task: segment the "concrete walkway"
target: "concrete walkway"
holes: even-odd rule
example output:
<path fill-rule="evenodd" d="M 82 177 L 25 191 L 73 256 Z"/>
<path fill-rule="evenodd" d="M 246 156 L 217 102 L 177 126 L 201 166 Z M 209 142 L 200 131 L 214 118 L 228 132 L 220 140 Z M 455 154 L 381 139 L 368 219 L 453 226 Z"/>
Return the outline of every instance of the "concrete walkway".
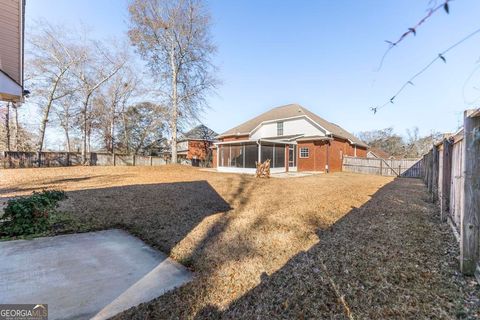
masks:
<path fill-rule="evenodd" d="M 0 303 L 25 303 L 48 304 L 49 319 L 105 319 L 131 307 L 153 299 L 174 288 L 191 280 L 191 273 L 182 266 L 168 258 L 162 253 L 153 249 L 138 239 L 121 230 L 103 231 L 15 241 L 0 242 Z"/>

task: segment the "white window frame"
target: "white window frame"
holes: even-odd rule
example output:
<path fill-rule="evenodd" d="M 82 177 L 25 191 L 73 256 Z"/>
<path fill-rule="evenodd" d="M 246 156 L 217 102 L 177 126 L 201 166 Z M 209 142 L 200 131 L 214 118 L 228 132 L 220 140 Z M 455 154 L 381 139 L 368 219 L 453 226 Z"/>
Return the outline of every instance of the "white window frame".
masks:
<path fill-rule="evenodd" d="M 282 121 L 278 121 L 277 124 L 277 136 L 283 136 L 284 134 L 284 122 Z M 281 131 L 281 134 L 279 134 L 279 131 Z"/>
<path fill-rule="evenodd" d="M 309 147 L 300 147 L 299 150 L 299 157 L 302 158 L 309 158 Z M 306 151 L 306 156 L 302 154 L 302 153 Z"/>

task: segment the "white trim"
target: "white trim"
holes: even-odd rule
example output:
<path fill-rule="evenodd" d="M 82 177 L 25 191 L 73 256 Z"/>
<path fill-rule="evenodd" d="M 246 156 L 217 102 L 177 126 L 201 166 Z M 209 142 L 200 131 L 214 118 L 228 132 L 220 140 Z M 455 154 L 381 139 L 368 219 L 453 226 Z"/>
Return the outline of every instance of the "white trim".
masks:
<path fill-rule="evenodd" d="M 239 144 L 248 142 L 252 142 L 254 143 L 258 140 L 233 140 L 231 141 L 225 141 L 219 142 L 215 142 L 214 145 L 233 144 Z"/>
<path fill-rule="evenodd" d="M 305 159 L 309 158 L 310 154 L 310 152 L 309 147 L 300 147 L 299 150 L 299 158 Z M 302 149 L 306 149 L 308 154 L 308 156 L 302 156 Z"/>
<path fill-rule="evenodd" d="M 256 172 L 256 168 L 248 168 L 228 167 L 217 167 L 217 171 L 220 172 L 242 173 L 249 174 L 255 174 Z M 270 168 L 270 172 L 273 173 L 277 173 L 286 172 L 286 169 L 282 167 L 283 168 Z"/>
<path fill-rule="evenodd" d="M 294 141 L 278 140 L 261 139 L 259 139 L 260 142 L 264 142 L 276 144 L 286 144 L 284 145 L 291 144 L 298 144 Z"/>
<path fill-rule="evenodd" d="M 332 133 L 315 121 L 307 115 L 301 115 L 297 116 L 284 118 L 281 118 L 269 120 L 266 120 L 261 122 L 251 131 L 247 134 L 251 135 L 256 131 L 264 124 L 273 123 L 281 121 L 285 121 L 304 118 L 310 121 L 313 125 L 318 127 L 320 130 L 325 132 L 325 135 L 331 135 Z"/>
<path fill-rule="evenodd" d="M 22 96 L 22 87 L 17 83 L 2 72 L 0 72 L 0 96 L 4 95 L 6 96 L 10 96 L 15 97 L 19 102 Z"/>
<path fill-rule="evenodd" d="M 235 140 L 218 142 L 212 143 L 215 145 L 224 145 L 233 144 L 252 143 L 258 143 L 258 141 L 263 142 L 265 142 L 277 144 L 297 144 L 297 142 L 296 141 L 278 140 L 260 139 L 256 140 L 258 139 L 254 140 Z"/>
<path fill-rule="evenodd" d="M 19 9 L 20 13 L 19 20 L 20 21 L 19 26 L 19 34 L 20 34 L 19 38 L 20 58 L 19 83 L 21 87 L 21 96 L 23 96 L 24 76 L 24 27 L 25 23 L 24 18 L 24 0 L 20 0 L 19 3 Z"/>

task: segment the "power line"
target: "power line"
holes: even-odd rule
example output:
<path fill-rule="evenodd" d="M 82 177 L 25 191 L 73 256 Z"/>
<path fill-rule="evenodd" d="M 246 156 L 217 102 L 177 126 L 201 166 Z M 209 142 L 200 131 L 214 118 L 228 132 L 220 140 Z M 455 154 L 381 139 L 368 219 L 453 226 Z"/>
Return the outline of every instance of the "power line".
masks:
<path fill-rule="evenodd" d="M 412 27 L 408 28 L 408 30 L 401 35 L 398 40 L 394 42 L 386 40 L 384 41 L 389 44 L 389 46 L 383 55 L 380 61 L 379 67 L 378 67 L 377 71 L 380 71 L 383 65 L 385 59 L 389 52 L 408 36 L 412 34 L 416 37 L 416 32 L 419 27 L 427 20 L 437 11 L 442 8 L 446 11 L 447 15 L 449 12 L 449 5 L 448 3 L 452 0 L 445 0 L 441 4 L 428 10 L 427 11 L 427 15 L 424 17 Z"/>
<path fill-rule="evenodd" d="M 464 42 L 468 40 L 480 32 L 480 28 L 474 31 L 463 38 L 440 53 L 432 60 L 425 66 L 402 85 L 398 91 L 386 102 L 379 106 L 369 108 L 375 113 L 379 110 L 390 104 L 393 104 L 398 95 L 405 90 L 408 85 L 414 85 L 413 81 L 427 70 L 436 62 L 441 59 L 446 64 L 446 60 L 445 56 L 448 52 L 452 50 Z"/>

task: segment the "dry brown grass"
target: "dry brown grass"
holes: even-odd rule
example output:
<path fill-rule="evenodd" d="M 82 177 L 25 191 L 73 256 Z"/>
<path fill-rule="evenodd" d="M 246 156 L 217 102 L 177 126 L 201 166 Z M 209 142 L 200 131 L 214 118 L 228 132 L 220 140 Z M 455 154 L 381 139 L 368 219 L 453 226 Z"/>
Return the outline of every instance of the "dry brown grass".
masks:
<path fill-rule="evenodd" d="M 370 300 L 372 295 L 388 293 L 403 304 L 391 313 L 397 317 L 403 305 L 410 303 L 405 297 L 409 292 L 375 290 L 375 283 L 385 287 L 382 265 L 399 255 L 403 240 L 413 239 L 408 252 L 418 249 L 423 256 L 429 252 L 415 247 L 415 241 L 429 241 L 438 236 L 434 231 L 425 233 L 426 228 L 439 229 L 430 222 L 432 210 L 422 199 L 422 186 L 415 186 L 415 193 L 408 193 L 410 184 L 396 190 L 392 182 L 384 192 L 378 190 L 391 182 L 391 178 L 342 173 L 287 179 L 256 179 L 251 176 L 207 172 L 188 167 L 167 166 L 163 167 L 92 167 L 29 169 L 0 171 L 2 182 L 0 196 L 13 196 L 44 188 L 58 188 L 68 191 L 69 200 L 62 206 L 95 229 L 118 227 L 124 228 L 193 269 L 197 274 L 192 282 L 157 299 L 123 314 L 125 318 L 198 318 L 222 317 L 226 318 L 279 317 L 345 317 L 345 306 L 339 303 L 338 293 L 345 294 L 347 303 L 352 306 L 352 312 L 366 318 L 388 316 L 384 307 L 374 305 L 384 300 Z M 443 318 L 455 311 L 459 297 L 447 293 L 456 286 L 434 276 L 427 286 L 438 284 L 445 299 L 454 299 L 438 318 Z M 414 217 L 419 229 L 407 229 L 412 225 L 403 223 L 402 216 Z M 414 274 L 412 289 L 424 293 L 420 278 Z M 395 254 L 378 257 L 374 254 L 387 248 L 394 249 Z M 435 311 L 433 299 L 423 306 L 427 315 Z M 443 238 L 435 240 L 435 246 L 441 246 L 440 240 L 452 241 L 441 227 Z M 394 268 L 413 268 L 406 259 L 398 259 L 402 263 Z M 408 281 L 400 280 L 400 285 L 408 285 Z M 362 295 L 362 289 L 373 291 Z M 357 211 L 366 213 L 362 219 Z M 416 231 L 426 234 L 420 238 Z M 414 264 L 428 262 L 413 260 Z M 436 263 L 442 257 L 434 256 Z M 374 194 L 376 199 L 369 201 Z"/>

